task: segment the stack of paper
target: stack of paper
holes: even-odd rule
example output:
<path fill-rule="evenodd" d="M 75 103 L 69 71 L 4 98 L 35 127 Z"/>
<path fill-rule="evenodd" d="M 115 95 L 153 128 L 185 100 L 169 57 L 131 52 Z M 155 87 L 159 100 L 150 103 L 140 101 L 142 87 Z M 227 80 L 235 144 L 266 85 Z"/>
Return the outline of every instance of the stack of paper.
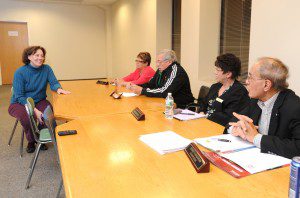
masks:
<path fill-rule="evenodd" d="M 172 131 L 165 131 L 163 132 L 153 133 L 151 134 L 141 135 L 139 139 L 153 149 L 162 155 L 168 153 L 175 152 L 181 150 L 182 150 L 188 146 L 192 141 L 181 136 Z"/>
<path fill-rule="evenodd" d="M 196 119 L 208 117 L 205 115 L 196 113 L 192 111 L 185 109 L 183 110 L 178 113 L 174 115 L 174 119 L 175 118 L 179 120 L 184 121 Z"/>
<path fill-rule="evenodd" d="M 137 94 L 130 92 L 123 92 L 122 95 L 124 97 L 130 97 L 137 96 Z"/>

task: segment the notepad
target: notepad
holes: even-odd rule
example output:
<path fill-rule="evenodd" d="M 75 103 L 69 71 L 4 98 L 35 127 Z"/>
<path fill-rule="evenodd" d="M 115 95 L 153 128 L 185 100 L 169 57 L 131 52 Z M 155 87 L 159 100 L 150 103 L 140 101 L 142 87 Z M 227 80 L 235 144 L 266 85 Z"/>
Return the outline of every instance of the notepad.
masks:
<path fill-rule="evenodd" d="M 162 132 L 154 133 L 142 135 L 139 138 L 140 140 L 157 152 L 162 155 L 168 153 L 176 152 L 177 151 L 182 150 L 188 146 L 192 141 L 179 135 L 172 131 L 166 131 Z"/>
<path fill-rule="evenodd" d="M 194 119 L 205 118 L 208 116 L 201 114 L 199 114 L 189 110 L 185 109 L 180 112 L 174 115 L 174 119 L 175 118 L 182 121 L 192 120 Z"/>
<path fill-rule="evenodd" d="M 215 152 L 228 152 L 240 149 L 244 149 L 252 147 L 256 147 L 254 145 L 249 142 L 244 140 L 239 137 L 236 137 L 230 134 L 222 134 L 224 135 L 220 135 L 203 138 L 198 138 L 194 140 L 197 143 L 201 145 L 206 148 Z M 227 142 L 225 141 L 219 141 L 222 140 L 228 140 Z"/>
<path fill-rule="evenodd" d="M 247 171 L 252 174 L 263 171 L 283 166 L 291 163 L 291 160 L 277 155 L 269 154 L 265 153 L 261 153 L 261 150 L 258 148 L 250 148 L 252 149 L 247 149 L 239 152 L 225 153 L 219 154 L 223 157 L 237 164 L 243 168 Z"/>
<path fill-rule="evenodd" d="M 215 152 L 214 156 L 213 154 L 208 152 L 209 156 L 208 157 L 210 160 L 213 159 L 215 164 L 219 167 L 226 171 L 233 169 L 224 168 L 226 160 L 218 159 L 215 155 L 221 156 L 223 158 L 230 160 L 229 163 L 233 162 L 251 174 L 257 173 L 263 171 L 280 167 L 290 164 L 291 160 L 280 156 L 265 153 L 261 153 L 261 150 L 251 143 L 239 137 L 236 137 L 230 134 L 225 134 L 223 135 L 213 136 L 205 138 L 198 138 L 193 141 Z M 240 175 L 246 176 L 247 174 L 244 173 Z"/>

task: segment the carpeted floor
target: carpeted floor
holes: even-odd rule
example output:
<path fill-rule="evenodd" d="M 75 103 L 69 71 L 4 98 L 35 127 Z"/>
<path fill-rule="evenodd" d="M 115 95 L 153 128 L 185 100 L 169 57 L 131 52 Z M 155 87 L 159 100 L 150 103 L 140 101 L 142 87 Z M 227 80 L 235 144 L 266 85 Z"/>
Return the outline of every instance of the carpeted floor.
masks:
<path fill-rule="evenodd" d="M 10 99 L 10 92 L 11 86 L 3 85 L 0 88 L 0 198 L 13 197 L 13 198 L 24 197 L 55 197 L 57 192 L 59 183 L 61 176 L 60 169 L 57 162 L 53 147 L 54 146 L 50 144 L 47 151 L 41 151 L 31 180 L 30 188 L 26 190 L 25 187 L 26 182 L 29 172 L 29 164 L 34 155 L 26 152 L 27 141 L 24 137 L 24 144 L 23 157 L 20 159 L 19 153 L 19 149 L 21 137 L 21 126 L 19 123 L 17 128 L 10 147 L 8 146 L 8 142 L 15 120 L 14 118 L 9 115 L 7 111 Z M 48 92 L 48 100 L 51 100 L 51 94 Z M 64 197 L 64 191 L 62 190 L 60 197 Z"/>

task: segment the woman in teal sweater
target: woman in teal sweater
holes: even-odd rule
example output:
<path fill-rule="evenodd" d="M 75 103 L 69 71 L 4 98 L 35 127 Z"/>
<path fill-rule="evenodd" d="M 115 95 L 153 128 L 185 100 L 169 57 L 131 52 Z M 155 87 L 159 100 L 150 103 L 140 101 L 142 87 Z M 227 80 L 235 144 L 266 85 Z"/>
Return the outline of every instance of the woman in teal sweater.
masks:
<path fill-rule="evenodd" d="M 49 104 L 51 106 L 50 102 L 46 100 L 46 91 L 47 85 L 49 82 L 51 90 L 55 91 L 59 94 L 69 94 L 70 92 L 62 89 L 61 85 L 57 80 L 50 66 L 45 64 L 44 63 L 45 59 L 46 51 L 43 47 L 37 46 L 31 46 L 24 50 L 22 59 L 25 65 L 16 70 L 15 75 L 14 73 L 13 88 L 14 92 L 11 98 L 11 103 L 9 107 L 8 111 L 10 115 L 16 118 L 20 121 L 22 125 L 26 135 L 26 139 L 28 140 L 27 152 L 32 154 L 35 150 L 35 142 L 33 134 L 31 130 L 30 123 L 25 107 L 26 101 L 29 96 L 34 99 L 35 105 L 34 112 L 36 117 L 39 122 L 40 127 L 45 127 L 42 118 L 42 113 Z M 48 148 L 44 145 L 42 148 L 44 151 Z"/>

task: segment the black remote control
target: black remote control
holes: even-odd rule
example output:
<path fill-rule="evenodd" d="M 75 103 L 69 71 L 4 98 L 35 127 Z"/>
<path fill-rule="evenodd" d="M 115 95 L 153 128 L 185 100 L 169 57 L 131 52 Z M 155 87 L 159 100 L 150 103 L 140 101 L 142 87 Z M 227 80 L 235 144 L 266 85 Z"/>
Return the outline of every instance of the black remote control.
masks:
<path fill-rule="evenodd" d="M 58 132 L 59 137 L 60 136 L 71 135 L 77 134 L 77 131 L 75 130 L 65 130 L 67 131 L 62 131 Z"/>
<path fill-rule="evenodd" d="M 107 85 L 110 83 L 106 81 L 104 81 L 98 80 L 96 83 L 96 84 Z"/>

